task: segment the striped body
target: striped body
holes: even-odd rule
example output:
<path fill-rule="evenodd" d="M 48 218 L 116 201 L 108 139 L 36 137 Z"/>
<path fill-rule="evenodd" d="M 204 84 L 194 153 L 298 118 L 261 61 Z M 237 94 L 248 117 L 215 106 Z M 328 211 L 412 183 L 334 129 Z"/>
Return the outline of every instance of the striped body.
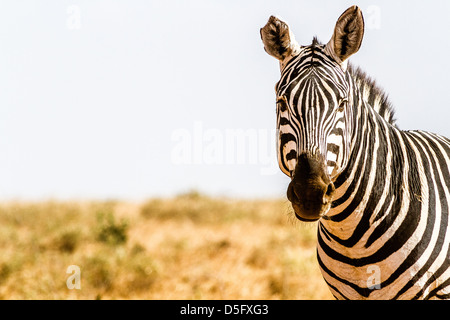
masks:
<path fill-rule="evenodd" d="M 366 100 L 361 99 L 358 107 L 357 128 L 349 165 L 335 180 L 336 195 L 328 214 L 319 221 L 318 244 L 318 260 L 324 278 L 337 298 L 409 299 L 450 298 L 450 229 L 449 225 L 450 175 L 450 140 L 432 133 L 417 131 L 404 132 L 390 124 L 375 111 Z M 378 288 L 369 288 L 368 282 L 374 265 L 379 272 Z M 361 87 L 354 90 L 362 94 Z"/>
<path fill-rule="evenodd" d="M 323 276 L 334 296 L 339 299 L 450 299 L 450 232 L 449 221 L 450 193 L 450 139 L 425 131 L 402 131 L 394 123 L 393 110 L 384 93 L 360 70 L 348 65 L 347 58 L 358 50 L 362 39 L 363 19 L 358 7 L 350 7 L 338 20 L 333 37 L 328 44 L 323 45 L 314 40 L 311 46 L 298 46 L 286 24 L 273 16 L 261 32 L 266 51 L 280 60 L 281 77 L 276 86 L 277 99 L 278 157 L 280 169 L 292 179 L 287 194 L 297 218 L 304 221 L 318 221 L 317 259 Z"/>

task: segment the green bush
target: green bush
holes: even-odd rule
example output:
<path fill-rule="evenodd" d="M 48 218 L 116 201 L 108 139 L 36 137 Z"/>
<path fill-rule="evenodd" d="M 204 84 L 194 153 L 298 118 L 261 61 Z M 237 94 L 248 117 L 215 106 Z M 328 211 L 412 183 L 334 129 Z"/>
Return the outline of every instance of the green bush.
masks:
<path fill-rule="evenodd" d="M 98 223 L 97 240 L 104 243 L 111 245 L 118 245 L 125 244 L 127 240 L 128 223 L 123 220 L 116 222 L 115 218 L 112 212 L 108 211 L 109 212 L 98 212 Z"/>

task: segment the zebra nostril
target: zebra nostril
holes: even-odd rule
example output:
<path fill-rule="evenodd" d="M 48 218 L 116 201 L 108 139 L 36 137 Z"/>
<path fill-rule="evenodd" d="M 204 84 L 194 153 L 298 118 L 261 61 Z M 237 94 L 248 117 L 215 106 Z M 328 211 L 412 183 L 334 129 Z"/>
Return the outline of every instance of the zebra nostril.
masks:
<path fill-rule="evenodd" d="M 325 195 L 323 197 L 322 201 L 323 205 L 327 205 L 331 200 L 331 198 L 335 190 L 334 184 L 332 183 L 330 183 L 327 187 L 327 189 Z"/>
<path fill-rule="evenodd" d="M 287 192 L 287 196 L 288 200 L 292 202 L 293 203 L 298 203 L 300 201 L 296 191 L 292 183 L 291 183 L 288 188 Z"/>
<path fill-rule="evenodd" d="M 294 204 L 299 205 L 304 205 L 309 206 L 310 201 L 314 198 L 310 196 L 312 195 L 311 194 L 305 186 L 302 186 L 298 184 L 294 183 L 290 183 L 290 184 L 287 191 L 287 196 L 288 200 Z"/>
<path fill-rule="evenodd" d="M 331 182 L 328 186 L 326 191 L 326 195 L 329 196 L 330 196 L 334 193 L 335 189 L 335 187 L 333 183 Z"/>

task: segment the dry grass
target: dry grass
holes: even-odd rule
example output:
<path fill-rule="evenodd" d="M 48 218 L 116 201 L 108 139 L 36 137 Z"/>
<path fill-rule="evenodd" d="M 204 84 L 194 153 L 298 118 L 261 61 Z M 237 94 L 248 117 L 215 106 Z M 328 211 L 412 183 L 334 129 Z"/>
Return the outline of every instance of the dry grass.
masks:
<path fill-rule="evenodd" d="M 2 251 L 0 258 L 0 298 L 7 299 L 328 299 L 332 298 L 320 274 L 315 255 L 316 225 L 295 223 L 289 218 L 287 204 L 280 200 L 254 201 L 243 201 L 209 198 L 194 192 L 169 199 L 154 199 L 142 204 L 117 202 L 78 203 L 62 202 L 28 203 L 8 203 L 0 206 L 0 244 Z M 78 265 L 81 271 L 81 289 L 67 289 L 66 281 L 69 276 L 66 272 L 69 265 Z"/>

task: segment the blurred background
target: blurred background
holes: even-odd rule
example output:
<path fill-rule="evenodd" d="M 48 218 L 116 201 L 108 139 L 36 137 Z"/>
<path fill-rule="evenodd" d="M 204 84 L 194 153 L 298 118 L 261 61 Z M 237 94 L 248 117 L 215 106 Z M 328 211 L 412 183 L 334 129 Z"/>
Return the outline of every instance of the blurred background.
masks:
<path fill-rule="evenodd" d="M 450 63 L 447 57 L 450 47 L 450 3 L 445 1 L 273 1 L 124 1 L 102 0 L 41 1 L 24 0 L 0 2 L 0 198 L 5 199 L 125 199 L 138 200 L 156 196 L 169 196 L 193 189 L 212 195 L 259 198 L 284 196 L 288 180 L 277 168 L 274 137 L 275 119 L 274 85 L 279 77 L 278 62 L 264 52 L 258 31 L 272 14 L 278 15 L 287 21 L 300 44 L 309 44 L 315 35 L 324 43 L 330 39 L 337 18 L 348 7 L 356 3 L 362 8 L 366 23 L 366 31 L 361 50 L 350 59 L 353 64 L 361 66 L 388 94 L 396 110 L 397 123 L 401 129 L 423 129 L 450 136 L 448 78 Z"/>
<path fill-rule="evenodd" d="M 450 103 L 448 86 L 450 39 L 450 2 L 438 1 L 263 1 L 233 1 L 56 0 L 42 1 L 0 1 L 0 249 L 0 299 L 332 299 L 317 265 L 315 244 L 317 224 L 297 223 L 285 195 L 289 180 L 278 168 L 275 146 L 275 84 L 279 78 L 279 63 L 264 52 L 259 31 L 270 15 L 278 15 L 287 21 L 300 44 L 309 45 L 315 35 L 324 43 L 330 39 L 336 20 L 345 9 L 356 3 L 364 13 L 366 29 L 362 47 L 350 62 L 360 66 L 385 89 L 395 107 L 398 126 L 403 129 L 423 129 L 450 136 L 448 121 Z"/>

